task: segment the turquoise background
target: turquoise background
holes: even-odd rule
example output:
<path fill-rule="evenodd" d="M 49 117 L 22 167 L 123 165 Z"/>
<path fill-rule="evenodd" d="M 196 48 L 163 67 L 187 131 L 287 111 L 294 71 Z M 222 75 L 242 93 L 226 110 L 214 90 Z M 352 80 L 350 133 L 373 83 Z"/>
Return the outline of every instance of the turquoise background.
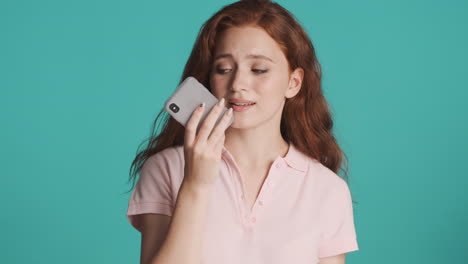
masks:
<path fill-rule="evenodd" d="M 1 263 L 139 263 L 140 233 L 131 227 L 125 216 L 130 193 L 125 193 L 131 186 L 127 181 L 130 164 L 140 143 L 148 137 L 153 120 L 178 82 L 200 26 L 210 16 L 229 1 L 58 1 L 34 1 L 2 0 L 0 4 L 0 49 L 1 193 L 2 208 L 0 246 Z M 323 68 L 323 89 L 332 109 L 338 141 L 349 158 L 351 188 L 355 204 L 355 220 L 360 250 L 347 255 L 347 263 L 466 263 L 468 255 L 467 165 L 468 131 L 468 80 L 468 29 L 468 1 L 305 1 L 277 1 L 295 15 L 310 35 Z"/>

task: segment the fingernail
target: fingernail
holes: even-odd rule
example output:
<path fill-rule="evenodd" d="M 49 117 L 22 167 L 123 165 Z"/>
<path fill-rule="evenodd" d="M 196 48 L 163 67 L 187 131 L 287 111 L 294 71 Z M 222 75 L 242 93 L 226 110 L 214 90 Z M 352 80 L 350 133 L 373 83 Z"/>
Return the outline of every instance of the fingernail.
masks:
<path fill-rule="evenodd" d="M 229 108 L 228 113 L 228 115 L 231 115 L 233 111 L 233 109 L 231 108 Z"/>
<path fill-rule="evenodd" d="M 218 105 L 221 106 L 224 104 L 224 100 L 226 99 L 222 98 L 219 102 Z"/>

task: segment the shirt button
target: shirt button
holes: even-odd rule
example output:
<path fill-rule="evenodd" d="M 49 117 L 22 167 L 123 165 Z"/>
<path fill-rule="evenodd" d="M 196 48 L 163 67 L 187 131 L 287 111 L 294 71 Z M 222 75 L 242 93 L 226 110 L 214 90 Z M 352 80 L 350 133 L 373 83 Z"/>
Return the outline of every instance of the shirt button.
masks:
<path fill-rule="evenodd" d="M 276 163 L 275 167 L 276 165 L 276 168 L 281 168 L 283 166 L 279 163 Z"/>
<path fill-rule="evenodd" d="M 261 206 L 263 206 L 263 201 L 261 199 L 259 202 L 260 207 Z"/>
<path fill-rule="evenodd" d="M 253 224 L 254 223 L 256 222 L 256 218 L 254 217 L 253 216 L 251 220 Z"/>

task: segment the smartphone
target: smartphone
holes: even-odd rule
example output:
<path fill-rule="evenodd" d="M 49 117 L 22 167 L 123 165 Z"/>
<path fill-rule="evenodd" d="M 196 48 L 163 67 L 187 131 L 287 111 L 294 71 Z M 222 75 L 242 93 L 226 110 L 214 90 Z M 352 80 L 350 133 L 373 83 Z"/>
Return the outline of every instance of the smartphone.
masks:
<path fill-rule="evenodd" d="M 191 76 L 189 76 L 181 83 L 170 97 L 166 100 L 164 108 L 173 118 L 185 127 L 193 112 L 201 103 L 205 102 L 205 109 L 200 120 L 197 129 L 197 133 L 200 126 L 213 107 L 219 100 L 202 84 L 195 78 Z M 218 117 L 214 127 L 219 123 L 224 114 L 228 109 L 224 106 Z M 228 126 L 230 126 L 234 120 L 234 116 L 233 114 Z"/>

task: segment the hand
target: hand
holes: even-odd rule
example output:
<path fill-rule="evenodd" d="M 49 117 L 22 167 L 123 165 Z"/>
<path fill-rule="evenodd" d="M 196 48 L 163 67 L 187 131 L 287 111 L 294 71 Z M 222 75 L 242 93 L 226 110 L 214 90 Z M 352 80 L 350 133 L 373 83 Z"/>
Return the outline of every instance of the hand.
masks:
<path fill-rule="evenodd" d="M 185 161 L 184 176 L 184 181 L 197 187 L 202 187 L 211 186 L 214 182 L 219 173 L 219 166 L 221 159 L 222 149 L 224 145 L 225 137 L 225 131 L 229 125 L 232 115 L 232 108 L 225 112 L 219 123 L 214 127 L 215 124 L 224 106 L 224 98 L 222 98 L 211 110 L 201 125 L 197 135 L 196 133 L 199 122 L 204 111 L 204 107 L 197 107 L 193 112 L 185 127 L 184 150 Z"/>

